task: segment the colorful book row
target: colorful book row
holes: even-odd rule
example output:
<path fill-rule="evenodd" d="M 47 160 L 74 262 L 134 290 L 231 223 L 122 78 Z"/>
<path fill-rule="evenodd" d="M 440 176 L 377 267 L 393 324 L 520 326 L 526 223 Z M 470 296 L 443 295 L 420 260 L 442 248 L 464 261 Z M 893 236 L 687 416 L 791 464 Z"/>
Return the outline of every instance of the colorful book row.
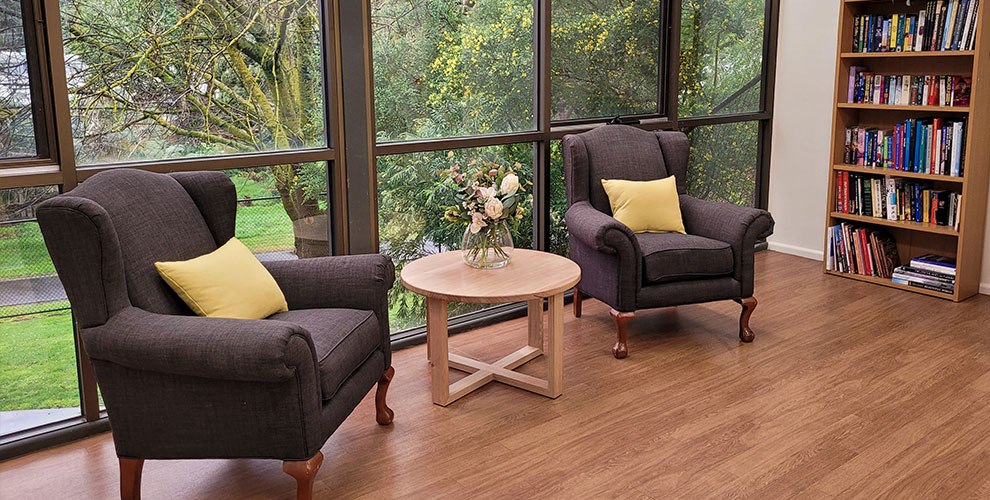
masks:
<path fill-rule="evenodd" d="M 925 8 L 916 14 L 908 13 L 888 15 L 863 15 L 855 17 L 852 50 L 856 52 L 892 52 L 973 50 L 975 45 L 979 0 L 928 0 Z"/>
<path fill-rule="evenodd" d="M 893 75 L 873 73 L 863 66 L 850 66 L 847 102 L 872 104 L 963 107 L 969 106 L 972 82 L 972 77 L 953 75 Z"/>
<path fill-rule="evenodd" d="M 828 228 L 828 252 L 826 264 L 826 269 L 846 273 L 887 278 L 892 276 L 894 268 L 899 262 L 898 250 L 894 240 L 884 229 L 872 229 L 854 225 L 849 223 L 843 223 Z"/>
<path fill-rule="evenodd" d="M 961 177 L 964 171 L 967 119 L 930 118 L 926 119 L 910 119 L 889 129 L 858 127 L 847 127 L 845 134 L 844 160 L 845 164 L 875 167 L 907 172 Z"/>
<path fill-rule="evenodd" d="M 951 191 L 934 189 L 928 184 L 907 181 L 899 178 L 865 175 L 847 172 L 837 172 L 836 211 L 841 213 L 897 221 L 908 221 L 943 226 L 949 226 L 958 231 L 961 194 Z"/>

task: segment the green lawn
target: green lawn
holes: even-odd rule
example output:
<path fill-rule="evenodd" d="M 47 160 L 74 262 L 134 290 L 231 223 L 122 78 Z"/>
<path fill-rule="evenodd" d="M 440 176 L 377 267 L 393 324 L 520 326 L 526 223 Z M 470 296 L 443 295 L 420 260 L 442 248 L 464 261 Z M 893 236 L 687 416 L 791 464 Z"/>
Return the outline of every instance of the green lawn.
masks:
<path fill-rule="evenodd" d="M 266 200 L 253 203 L 251 206 L 238 206 L 235 236 L 255 253 L 292 250 L 294 246 L 294 239 L 292 225 L 279 200 Z"/>
<path fill-rule="evenodd" d="M 33 314 L 0 320 L 0 411 L 27 409 L 69 407 L 79 406 L 75 354 L 70 314 L 68 310 L 53 313 Z M 292 225 L 279 200 L 265 200 L 238 207 L 236 236 L 255 252 L 288 251 L 293 249 Z M 37 224 L 32 222 L 0 228 L 0 280 L 51 274 L 55 272 Z M 24 306 L 0 307 L 0 316 L 15 314 L 24 310 Z M 68 307 L 66 302 L 51 304 L 52 307 Z M 38 309 L 50 307 L 39 304 Z"/>
<path fill-rule="evenodd" d="M 77 383 L 76 360 L 70 314 L 68 310 L 51 313 L 36 314 L 14 318 L 0 319 L 0 391 L 0 411 L 27 409 L 73 407 L 80 405 Z M 0 315 L 5 314 L 5 308 L 0 308 Z M 57 307 L 66 303 L 52 304 Z"/>
<path fill-rule="evenodd" d="M 0 279 L 16 277 L 22 277 L 52 274 L 55 272 L 37 223 L 29 222 L 0 227 Z"/>
<path fill-rule="evenodd" d="M 38 225 L 34 221 L 0 227 L 0 279 L 5 279 L 54 274 L 55 270 L 49 257 Z M 236 236 L 254 252 L 286 251 L 293 249 L 294 242 L 291 223 L 279 200 L 267 200 L 256 202 L 250 206 L 238 206 Z"/>

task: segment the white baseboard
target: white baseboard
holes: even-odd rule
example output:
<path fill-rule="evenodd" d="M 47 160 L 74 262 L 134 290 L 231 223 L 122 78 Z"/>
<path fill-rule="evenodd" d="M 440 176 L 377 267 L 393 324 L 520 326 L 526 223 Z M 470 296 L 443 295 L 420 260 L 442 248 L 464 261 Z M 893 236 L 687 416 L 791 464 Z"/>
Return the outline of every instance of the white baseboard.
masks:
<path fill-rule="evenodd" d="M 779 252 L 819 261 L 824 261 L 824 252 L 820 249 L 811 249 L 772 241 L 768 241 L 768 249 Z"/>
<path fill-rule="evenodd" d="M 981 294 L 988 295 L 990 295 L 990 283 L 981 283 L 979 290 Z"/>

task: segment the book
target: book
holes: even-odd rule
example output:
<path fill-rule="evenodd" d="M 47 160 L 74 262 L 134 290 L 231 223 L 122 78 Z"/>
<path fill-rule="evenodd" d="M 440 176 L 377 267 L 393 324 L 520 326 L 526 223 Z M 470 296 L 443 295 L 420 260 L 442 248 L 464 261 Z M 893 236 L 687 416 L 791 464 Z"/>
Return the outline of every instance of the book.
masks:
<path fill-rule="evenodd" d="M 968 118 L 929 118 L 909 119 L 890 128 L 880 128 L 852 126 L 845 130 L 843 160 L 846 164 L 938 175 L 962 176 L 964 171 L 966 135 Z"/>
<path fill-rule="evenodd" d="M 960 106 L 964 107 L 970 105 L 970 97 L 972 82 L 972 77 L 958 77 L 953 80 L 952 101 L 952 106 Z"/>
<path fill-rule="evenodd" d="M 978 0 L 928 0 L 922 10 L 884 15 L 867 14 L 855 16 L 851 49 L 855 52 L 888 52 L 954 50 L 971 50 L 978 9 Z"/>
<path fill-rule="evenodd" d="M 919 275 L 925 277 L 930 278 L 949 283 L 955 283 L 955 276 L 925 269 L 915 267 L 908 265 L 900 266 L 902 272 L 915 275 Z"/>
<path fill-rule="evenodd" d="M 910 266 L 915 268 L 928 270 L 955 277 L 956 273 L 956 263 L 954 258 L 932 254 L 925 254 L 911 259 Z"/>
<path fill-rule="evenodd" d="M 968 106 L 972 78 L 959 75 L 899 75 L 875 73 L 862 66 L 850 66 L 847 93 L 847 102 L 852 103 L 884 104 L 889 105 Z"/>
<path fill-rule="evenodd" d="M 890 278 L 899 260 L 896 242 L 889 232 L 883 229 L 877 229 L 845 223 L 827 228 L 828 257 L 825 268 L 839 272 L 886 278 Z"/>
<path fill-rule="evenodd" d="M 975 50 L 975 31 L 977 23 L 977 16 L 980 0 L 973 0 L 972 3 L 971 12 L 968 17 L 967 22 L 965 50 Z"/>
<path fill-rule="evenodd" d="M 852 47 L 853 52 L 863 52 L 886 51 L 892 52 L 911 51 L 931 51 L 972 50 L 975 45 L 975 31 L 978 17 L 979 0 L 928 0 L 922 9 L 917 11 L 879 15 L 864 14 L 855 17 Z"/>
<path fill-rule="evenodd" d="M 892 278 L 892 282 L 933 291 L 949 294 L 954 293 L 954 287 L 949 287 L 924 283 L 914 280 L 906 280 L 902 278 Z"/>
<path fill-rule="evenodd" d="M 837 172 L 835 200 L 834 207 L 837 212 L 894 221 L 910 221 L 933 225 L 953 227 L 957 229 L 959 221 L 958 210 L 952 209 L 960 204 L 961 194 L 948 190 L 934 189 L 931 184 L 922 182 L 910 182 L 905 179 L 847 172 Z"/>

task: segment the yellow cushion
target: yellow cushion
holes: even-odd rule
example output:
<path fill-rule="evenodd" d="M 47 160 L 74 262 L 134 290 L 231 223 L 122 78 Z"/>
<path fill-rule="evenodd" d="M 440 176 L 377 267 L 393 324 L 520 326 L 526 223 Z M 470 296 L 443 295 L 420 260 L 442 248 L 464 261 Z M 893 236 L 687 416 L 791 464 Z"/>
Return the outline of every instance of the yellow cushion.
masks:
<path fill-rule="evenodd" d="M 155 266 L 161 276 L 168 284 L 198 316 L 246 319 L 263 319 L 275 313 L 288 310 L 284 295 L 273 277 L 245 245 L 236 238 L 233 238 L 213 252 L 186 261 L 164 262 L 155 262 Z"/>
<path fill-rule="evenodd" d="M 679 206 L 679 200 L 674 175 L 663 179 L 648 181 L 610 180 L 602 179 L 602 184 L 608 197 L 614 218 L 626 225 L 635 233 L 657 233 L 674 232 L 684 234 L 685 231 Z"/>

